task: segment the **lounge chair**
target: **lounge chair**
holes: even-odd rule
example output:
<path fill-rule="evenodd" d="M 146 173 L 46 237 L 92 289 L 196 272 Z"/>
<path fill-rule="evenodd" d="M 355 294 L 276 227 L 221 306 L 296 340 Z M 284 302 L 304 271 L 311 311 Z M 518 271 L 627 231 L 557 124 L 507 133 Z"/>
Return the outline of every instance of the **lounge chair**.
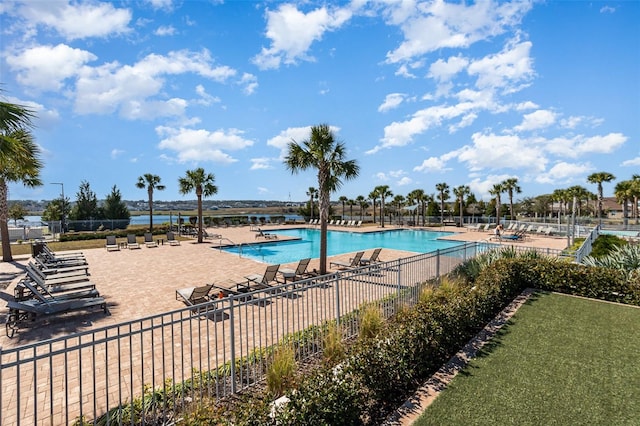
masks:
<path fill-rule="evenodd" d="M 128 234 L 127 237 L 127 248 L 132 249 L 139 249 L 140 247 L 139 243 L 137 241 L 135 234 Z"/>
<path fill-rule="evenodd" d="M 362 223 L 362 220 L 360 220 L 355 223 L 355 227 L 361 227 Z"/>
<path fill-rule="evenodd" d="M 25 281 L 23 284 L 32 294 L 33 298 L 21 300 L 7 293 L 0 292 L 0 298 L 6 301 L 9 312 L 5 323 L 6 333 L 9 338 L 13 337 L 22 322 L 33 321 L 37 315 L 52 315 L 76 310 L 85 309 L 96 306 L 100 306 L 107 315 L 109 312 L 105 299 L 101 296 L 79 297 L 71 297 L 67 295 L 55 296 L 46 290 L 42 291 L 38 288 Z"/>
<path fill-rule="evenodd" d="M 180 245 L 180 241 L 176 239 L 175 238 L 175 234 L 172 232 L 167 232 L 167 235 L 166 235 L 168 243 L 172 246 L 176 246 Z"/>
<path fill-rule="evenodd" d="M 369 265 L 376 262 L 382 262 L 378 258 L 382 248 L 376 248 L 374 250 L 369 258 L 362 258 L 360 261 L 360 265 Z"/>
<path fill-rule="evenodd" d="M 296 268 L 297 269 L 291 269 L 283 268 L 278 271 L 282 276 L 284 284 L 288 281 L 298 281 L 299 279 L 303 279 L 310 276 L 306 271 L 311 258 L 306 258 L 300 260 Z"/>
<path fill-rule="evenodd" d="M 44 281 L 52 283 L 60 283 L 82 281 L 89 281 L 89 275 L 84 271 L 80 270 L 52 273 L 47 274 L 42 270 L 36 267 L 33 263 L 29 262 L 26 267 L 26 274 L 30 277 L 37 277 Z"/>
<path fill-rule="evenodd" d="M 117 242 L 116 236 L 111 235 L 107 235 L 109 236 L 106 236 L 106 242 L 105 247 L 107 251 L 118 251 L 121 249 L 120 248 Z"/>
<path fill-rule="evenodd" d="M 279 264 L 275 264 L 267 267 L 263 275 L 256 274 L 252 274 L 244 277 L 248 280 L 245 285 L 249 291 L 256 290 L 261 290 L 268 289 L 272 288 L 272 283 L 277 283 L 276 277 L 280 266 Z M 242 283 L 238 285 L 239 290 L 243 285 Z"/>
<path fill-rule="evenodd" d="M 267 233 L 263 232 L 259 227 L 257 231 L 258 232 L 255 237 L 256 239 L 260 237 L 264 237 L 266 239 L 276 239 L 278 238 L 276 234 Z"/>
<path fill-rule="evenodd" d="M 187 306 L 192 306 L 210 301 L 212 299 L 210 295 L 214 285 L 208 284 L 207 285 L 196 287 L 192 287 L 176 290 L 176 300 L 180 300 L 184 302 Z"/>
<path fill-rule="evenodd" d="M 354 257 L 350 259 L 350 262 L 334 261 L 330 261 L 330 268 L 333 268 L 333 266 L 337 266 L 341 270 L 356 268 L 360 266 L 360 262 L 364 254 L 364 250 L 356 253 Z"/>
<path fill-rule="evenodd" d="M 41 271 L 46 275 L 58 274 L 63 273 L 73 273 L 80 274 L 89 275 L 88 268 L 90 267 L 86 264 L 48 264 L 42 260 L 39 256 L 33 257 L 34 266 Z"/>
<path fill-rule="evenodd" d="M 151 248 L 158 247 L 158 246 L 157 242 L 153 240 L 153 236 L 152 233 L 145 233 L 144 236 L 144 242 L 146 246 L 146 247 Z"/>

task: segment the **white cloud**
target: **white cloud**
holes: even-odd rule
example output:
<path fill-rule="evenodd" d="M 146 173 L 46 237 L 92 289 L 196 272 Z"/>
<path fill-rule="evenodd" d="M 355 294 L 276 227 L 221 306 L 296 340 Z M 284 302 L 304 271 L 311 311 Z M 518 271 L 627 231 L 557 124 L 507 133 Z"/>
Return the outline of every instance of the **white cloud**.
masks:
<path fill-rule="evenodd" d="M 558 137 L 550 139 L 540 139 L 536 141 L 544 146 L 547 151 L 557 156 L 561 156 L 573 158 L 588 154 L 607 154 L 613 152 L 624 144 L 628 138 L 620 133 L 613 133 L 605 135 L 599 135 L 588 137 L 582 135 L 578 135 L 571 137 Z"/>
<path fill-rule="evenodd" d="M 197 85 L 195 89 L 196 93 L 200 96 L 200 99 L 196 101 L 198 103 L 205 106 L 208 106 L 214 103 L 218 103 L 221 101 L 220 98 L 211 95 L 207 93 L 205 88 L 201 84 Z"/>
<path fill-rule="evenodd" d="M 624 166 L 640 166 L 640 156 L 631 159 L 623 161 L 621 165 Z"/>
<path fill-rule="evenodd" d="M 600 13 L 608 13 L 612 14 L 616 12 L 616 8 L 608 5 L 606 6 L 602 6 L 604 7 L 600 8 Z"/>
<path fill-rule="evenodd" d="M 513 176 L 506 174 L 500 175 L 487 175 L 483 180 L 477 177 L 471 180 L 468 185 L 473 193 L 480 199 L 487 201 L 491 200 L 493 197 L 489 191 L 492 190 L 493 186 Z"/>
<path fill-rule="evenodd" d="M 116 149 L 112 149 L 110 155 L 112 159 L 116 159 L 120 157 L 125 151 L 124 150 Z"/>
<path fill-rule="evenodd" d="M 106 2 L 98 3 L 82 3 L 62 1 L 30 1 L 22 4 L 18 9 L 19 15 L 27 21 L 26 26 L 31 27 L 42 25 L 53 29 L 68 40 L 72 40 L 93 37 L 105 37 L 124 34 L 130 31 L 129 25 L 133 13 L 128 9 L 118 9 L 111 3 Z"/>
<path fill-rule="evenodd" d="M 236 71 L 226 66 L 213 66 L 209 51 L 195 52 L 182 50 L 170 52 L 166 55 L 150 54 L 133 65 L 121 65 L 115 62 L 92 68 L 86 66 L 80 70 L 76 86 L 76 94 L 75 111 L 81 114 L 108 114 L 118 111 L 127 119 L 153 118 L 154 114 L 161 116 L 175 115 L 181 116 L 188 104 L 178 99 L 149 100 L 149 98 L 161 95 L 165 84 L 164 77 L 168 75 L 178 75 L 186 73 L 193 73 L 222 83 L 235 75 Z"/>
<path fill-rule="evenodd" d="M 249 73 L 243 73 L 242 77 L 238 83 L 239 85 L 244 86 L 243 90 L 246 95 L 250 95 L 254 93 L 258 86 L 257 76 Z"/>
<path fill-rule="evenodd" d="M 274 166 L 271 165 L 271 162 L 274 160 L 270 158 L 253 158 L 250 160 L 252 163 L 252 167 L 251 165 L 250 170 L 261 170 L 274 169 Z"/>
<path fill-rule="evenodd" d="M 555 123 L 556 121 L 557 114 L 551 111 L 547 110 L 537 110 L 537 111 L 524 115 L 522 123 L 519 125 L 514 127 L 514 130 L 519 131 L 529 131 L 541 129 L 549 127 Z"/>
<path fill-rule="evenodd" d="M 586 174 L 594 170 L 594 168 L 589 164 L 568 163 L 563 161 L 557 163 L 546 172 L 538 175 L 535 180 L 539 183 L 544 184 L 567 184 L 577 180 L 583 181 Z"/>
<path fill-rule="evenodd" d="M 274 147 L 280 150 L 280 160 L 285 157 L 289 143 L 293 141 L 300 143 L 309 138 L 311 126 L 304 127 L 300 127 L 288 128 L 282 131 L 278 135 L 267 140 L 267 145 Z M 330 125 L 330 129 L 336 134 L 341 128 Z"/>
<path fill-rule="evenodd" d="M 182 163 L 187 162 L 196 162 L 209 161 L 217 163 L 226 164 L 238 161 L 231 156 L 225 151 L 236 151 L 252 146 L 254 142 L 243 137 L 243 131 L 236 129 L 221 129 L 214 131 L 210 131 L 203 129 L 173 128 L 165 126 L 158 126 L 155 131 L 161 139 L 158 145 L 160 149 L 172 151 L 177 153 L 178 162 Z"/>
<path fill-rule="evenodd" d="M 171 10 L 173 6 L 173 0 L 146 0 L 147 2 L 151 4 L 154 9 L 160 9 Z"/>
<path fill-rule="evenodd" d="M 295 64 L 298 60 L 313 61 L 312 57 L 307 53 L 314 41 L 321 40 L 325 32 L 338 29 L 351 18 L 352 12 L 345 8 L 318 8 L 308 13 L 301 12 L 294 5 L 286 3 L 279 6 L 277 10 L 267 11 L 267 24 L 266 37 L 271 40 L 271 45 L 268 49 L 263 47 L 260 53 L 253 58 L 253 62 L 261 69 L 267 69 L 278 68 L 281 63 L 288 64 Z"/>
<path fill-rule="evenodd" d="M 454 56 L 456 57 L 451 57 L 446 61 L 439 59 L 430 66 L 428 77 L 433 78 L 440 82 L 445 82 L 450 80 L 458 73 L 466 68 L 469 63 L 469 60 L 460 56 Z"/>
<path fill-rule="evenodd" d="M 414 167 L 413 171 L 422 172 L 443 172 L 452 169 L 446 167 L 447 162 L 440 157 L 431 157 L 423 161 L 421 165 Z"/>
<path fill-rule="evenodd" d="M 444 48 L 465 48 L 478 41 L 502 34 L 506 29 L 519 23 L 521 19 L 532 7 L 531 2 L 523 2 L 507 3 L 486 1 L 468 4 L 448 3 L 438 1 L 427 3 L 407 2 L 392 3 L 388 11 L 388 24 L 393 25 L 399 25 L 404 35 L 405 39 L 396 50 L 387 53 L 387 63 L 404 62 L 418 56 Z"/>
<path fill-rule="evenodd" d="M 161 26 L 156 29 L 154 33 L 155 35 L 160 36 L 171 36 L 176 34 L 177 32 L 176 28 L 170 25 L 168 26 Z"/>
<path fill-rule="evenodd" d="M 516 105 L 515 108 L 518 111 L 537 109 L 539 106 L 535 103 L 531 101 L 526 101 Z"/>
<path fill-rule="evenodd" d="M 458 160 L 467 164 L 471 171 L 476 171 L 486 169 L 519 169 L 528 170 L 532 172 L 540 172 L 544 171 L 547 161 L 542 149 L 538 146 L 532 145 L 529 141 L 522 139 L 515 135 L 498 135 L 491 133 L 476 133 L 472 135 L 473 145 L 464 147 L 459 150 Z"/>
<path fill-rule="evenodd" d="M 387 95 L 384 102 L 378 108 L 378 112 L 385 112 L 398 107 L 403 101 L 405 97 L 405 95 L 401 93 L 392 93 Z"/>
<path fill-rule="evenodd" d="M 396 182 L 396 185 L 401 186 L 405 186 L 409 185 L 413 183 L 413 181 L 411 178 L 404 176 L 406 177 L 403 177 Z"/>
<path fill-rule="evenodd" d="M 56 91 L 63 88 L 65 80 L 76 76 L 81 67 L 86 63 L 98 59 L 95 55 L 87 51 L 70 47 L 64 44 L 59 44 L 55 46 L 39 46 L 27 49 L 16 55 L 8 55 L 6 61 L 10 68 L 17 73 L 17 81 L 24 85 L 41 90 Z"/>
<path fill-rule="evenodd" d="M 518 42 L 514 41 L 506 46 L 502 52 L 496 54 L 488 55 L 479 60 L 472 61 L 467 69 L 470 76 L 477 76 L 476 87 L 480 89 L 490 89 L 494 91 L 501 88 L 504 93 L 511 93 L 519 90 L 526 85 L 534 76 L 530 51 L 532 46 L 532 42 Z"/>

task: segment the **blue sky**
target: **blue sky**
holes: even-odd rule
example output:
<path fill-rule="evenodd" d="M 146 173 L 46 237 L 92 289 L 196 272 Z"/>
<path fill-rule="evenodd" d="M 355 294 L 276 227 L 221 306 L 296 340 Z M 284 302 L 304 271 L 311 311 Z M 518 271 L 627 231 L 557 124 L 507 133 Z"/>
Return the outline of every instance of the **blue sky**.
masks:
<path fill-rule="evenodd" d="M 18 1 L 0 2 L 1 74 L 4 100 L 27 105 L 37 112 L 35 136 L 43 152 L 42 188 L 30 189 L 10 184 L 10 199 L 51 199 L 59 196 L 61 182 L 72 201 L 82 180 L 87 180 L 100 199 L 116 184 L 125 199 L 146 199 L 146 192 L 136 188 L 137 177 L 148 172 L 160 176 L 167 189 L 154 195 L 157 200 L 194 199 L 179 194 L 177 180 L 188 170 L 199 166 L 215 175 L 219 193 L 212 199 L 307 200 L 306 191 L 317 183 L 314 171 L 292 175 L 283 165 L 287 142 L 306 140 L 310 126 L 327 122 L 348 149 L 347 159 L 357 159 L 362 171 L 357 179 L 346 183 L 332 198 L 366 196 L 378 185 L 388 185 L 394 195 L 405 195 L 416 188 L 435 194 L 435 184 L 469 185 L 478 198 L 488 199 L 491 186 L 513 176 L 519 179 L 523 197 L 550 193 L 555 189 L 579 184 L 596 193 L 596 187 L 585 180 L 592 172 L 607 171 L 624 181 L 640 170 L 640 1 L 491 2 L 396 1 L 298 2 L 135 0 L 118 2 Z M 605 185 L 605 195 L 612 195 L 615 182 Z"/>

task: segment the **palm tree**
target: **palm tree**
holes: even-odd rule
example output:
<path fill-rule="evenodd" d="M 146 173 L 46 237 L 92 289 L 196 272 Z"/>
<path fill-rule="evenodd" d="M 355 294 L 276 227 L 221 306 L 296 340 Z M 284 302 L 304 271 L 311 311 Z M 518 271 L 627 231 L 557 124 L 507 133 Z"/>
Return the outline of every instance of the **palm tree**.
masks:
<path fill-rule="evenodd" d="M 453 192 L 457 199 L 459 203 L 460 226 L 462 226 L 464 218 L 463 219 L 464 213 L 464 201 L 465 197 L 471 193 L 469 186 L 465 185 L 461 185 L 453 189 Z"/>
<path fill-rule="evenodd" d="M 186 176 L 178 179 L 179 187 L 179 192 L 183 195 L 195 190 L 197 198 L 198 230 L 198 243 L 203 243 L 203 225 L 202 202 L 202 196 L 206 197 L 211 196 L 217 193 L 218 189 L 215 184 L 215 176 L 211 173 L 206 173 L 203 168 L 199 168 L 192 170 L 186 170 Z"/>
<path fill-rule="evenodd" d="M 350 208 L 350 221 L 353 217 L 353 208 L 356 204 L 356 201 L 352 199 L 348 199 L 347 202 Z M 344 221 L 344 216 L 343 219 Z"/>
<path fill-rule="evenodd" d="M 379 195 L 376 189 L 374 187 L 374 190 L 369 193 L 368 197 L 371 201 L 372 199 L 373 215 L 373 222 L 375 225 L 376 221 L 376 203 Z"/>
<path fill-rule="evenodd" d="M 321 230 L 320 253 L 320 273 L 325 274 L 327 270 L 327 222 L 330 205 L 330 194 L 338 189 L 342 184 L 342 179 L 348 180 L 356 178 L 359 173 L 359 167 L 356 160 L 345 160 L 346 150 L 344 143 L 336 141 L 332 131 L 327 123 L 316 126 L 312 126 L 309 139 L 302 141 L 300 145 L 293 139 L 288 146 L 288 154 L 285 158 L 285 165 L 293 174 L 312 168 L 317 169 L 317 174 L 319 190 L 319 203 Z"/>
<path fill-rule="evenodd" d="M 509 198 L 510 212 L 511 220 L 515 220 L 516 218 L 514 213 L 513 198 L 514 193 L 522 193 L 521 188 L 518 184 L 518 178 L 510 178 L 505 180 L 501 183 L 504 191 L 508 194 Z"/>
<path fill-rule="evenodd" d="M 14 104 L 0 101 L 0 161 L 4 162 L 4 160 L 10 157 L 14 160 L 20 157 L 24 159 L 29 157 L 29 147 L 23 145 L 20 140 L 22 134 L 15 133 L 33 128 L 32 120 L 35 116 L 33 111 L 21 105 Z"/>
<path fill-rule="evenodd" d="M 360 210 L 360 220 L 364 220 L 364 216 L 369 205 L 366 198 L 362 195 L 358 195 L 355 200 L 355 203 L 359 206 Z"/>
<path fill-rule="evenodd" d="M 0 130 L 1 145 L 7 142 L 17 148 L 10 155 L 4 156 L 0 156 L 0 237 L 2 241 L 3 262 L 9 262 L 13 261 L 10 244 L 8 225 L 8 182 L 21 182 L 28 187 L 34 187 L 42 185 L 40 177 L 40 171 L 42 167 L 42 163 L 40 159 L 40 149 L 33 139 L 32 133 L 28 130 L 24 129 L 20 129 L 4 133 L 4 130 Z"/>
<path fill-rule="evenodd" d="M 345 211 L 345 206 L 347 202 L 348 200 L 349 202 L 349 198 L 345 196 L 340 196 L 339 199 L 342 205 L 342 218 L 344 221 Z"/>
<path fill-rule="evenodd" d="M 154 190 L 164 190 L 165 186 L 160 183 L 161 179 L 159 176 L 148 173 L 139 177 L 135 187 L 142 189 L 146 188 L 148 194 L 149 216 L 149 231 L 153 233 L 153 196 Z"/>
<path fill-rule="evenodd" d="M 408 198 L 410 204 L 416 203 L 421 208 L 422 220 L 422 225 L 425 225 L 425 205 L 426 198 L 424 190 L 420 189 L 412 190 L 407 196 L 407 200 Z M 414 217 L 414 222 L 417 226 L 418 220 Z M 414 209 L 414 215 L 415 215 L 417 209 Z"/>
<path fill-rule="evenodd" d="M 504 192 L 504 188 L 503 188 L 502 184 L 494 184 L 491 190 L 489 190 L 489 193 L 495 197 L 496 203 L 496 219 L 497 223 L 500 223 L 500 219 L 501 199 L 501 193 Z"/>
<path fill-rule="evenodd" d="M 632 175 L 631 184 L 632 187 L 631 190 L 634 201 L 632 206 L 634 211 L 632 216 L 635 217 L 635 222 L 637 225 L 639 221 L 638 202 L 640 195 L 640 175 L 637 174 Z"/>
<path fill-rule="evenodd" d="M 617 183 L 614 189 L 614 194 L 618 202 L 622 204 L 623 212 L 623 223 L 626 228 L 628 221 L 628 204 L 629 200 L 632 196 L 633 185 L 631 180 L 625 180 Z"/>
<path fill-rule="evenodd" d="M 443 182 L 444 183 L 440 183 L 436 184 L 436 190 L 440 192 L 439 193 L 438 197 L 440 201 L 440 207 L 441 225 L 444 221 L 444 205 L 445 201 L 449 198 L 449 186 L 448 184 Z"/>
<path fill-rule="evenodd" d="M 603 189 L 603 182 L 610 182 L 616 179 L 614 175 L 610 173 L 606 172 L 598 172 L 592 174 L 587 177 L 587 182 L 597 184 L 598 192 L 598 217 L 600 225 L 602 221 L 602 211 Z"/>
<path fill-rule="evenodd" d="M 380 185 L 382 186 L 377 186 L 374 190 L 380 198 L 381 202 L 380 214 L 381 222 L 381 227 L 384 228 L 385 208 L 385 202 L 387 197 L 393 196 L 392 192 L 389 189 L 388 185 Z"/>
<path fill-rule="evenodd" d="M 404 205 L 405 201 L 405 197 L 402 195 L 396 195 L 393 200 L 393 204 L 395 205 L 396 209 L 396 221 L 398 225 L 400 223 L 399 219 L 401 214 L 401 209 Z"/>
<path fill-rule="evenodd" d="M 314 220 L 314 199 L 318 190 L 317 189 L 313 187 L 309 187 L 308 192 L 307 190 L 306 195 L 310 196 L 310 220 Z"/>

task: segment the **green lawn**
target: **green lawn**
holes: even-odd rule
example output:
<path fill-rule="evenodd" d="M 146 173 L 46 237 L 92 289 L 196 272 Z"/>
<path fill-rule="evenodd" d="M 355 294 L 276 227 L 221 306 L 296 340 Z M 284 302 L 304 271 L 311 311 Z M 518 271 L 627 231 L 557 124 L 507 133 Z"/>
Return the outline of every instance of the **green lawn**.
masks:
<path fill-rule="evenodd" d="M 416 425 L 640 425 L 640 309 L 636 308 L 554 294 L 537 294 L 532 301 L 523 306 L 498 336 L 452 382 L 447 388 L 422 415 Z"/>

